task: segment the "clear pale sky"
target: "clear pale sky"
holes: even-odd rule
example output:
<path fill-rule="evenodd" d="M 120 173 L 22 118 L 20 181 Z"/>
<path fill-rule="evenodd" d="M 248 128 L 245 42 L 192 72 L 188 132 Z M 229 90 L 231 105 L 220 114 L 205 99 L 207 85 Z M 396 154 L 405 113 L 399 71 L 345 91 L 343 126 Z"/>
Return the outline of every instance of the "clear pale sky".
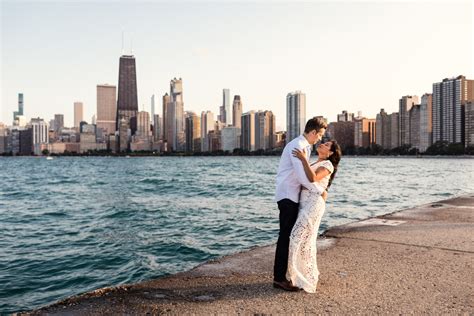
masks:
<path fill-rule="evenodd" d="M 258 2 L 195 2 L 86 1 L 34 2 L 1 0 L 1 101 L 0 122 L 11 124 L 13 111 L 17 108 L 17 94 L 22 91 L 25 96 L 25 115 L 29 118 L 39 116 L 49 121 L 55 113 L 64 113 L 66 125 L 73 125 L 73 101 L 84 101 L 85 120 L 89 121 L 96 110 L 96 84 L 107 83 L 117 85 L 119 60 L 122 50 L 122 30 L 126 32 L 126 52 L 130 51 L 129 39 L 133 37 L 133 53 L 136 57 L 139 106 L 150 112 L 150 98 L 153 93 L 161 116 L 161 96 L 169 90 L 169 81 L 175 77 L 183 77 L 184 109 L 195 111 L 212 110 L 217 116 L 222 100 L 222 88 L 229 88 L 232 95 L 241 94 L 245 111 L 264 109 L 273 111 L 277 118 L 277 127 L 286 128 L 286 93 L 300 89 L 307 95 L 307 116 L 323 115 L 333 122 L 342 110 L 354 112 L 361 110 L 366 117 L 374 117 L 381 107 L 390 113 L 398 110 L 398 99 L 403 95 L 421 95 L 432 90 L 432 83 L 462 74 L 473 80 L 473 1 L 363 2 L 359 1 L 296 3 L 262 1 Z"/>

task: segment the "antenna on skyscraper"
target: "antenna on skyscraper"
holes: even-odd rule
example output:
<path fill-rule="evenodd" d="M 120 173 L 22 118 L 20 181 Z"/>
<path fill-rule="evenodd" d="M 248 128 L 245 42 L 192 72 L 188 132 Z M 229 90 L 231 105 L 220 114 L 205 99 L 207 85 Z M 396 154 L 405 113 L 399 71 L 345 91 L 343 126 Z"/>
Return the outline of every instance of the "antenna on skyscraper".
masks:
<path fill-rule="evenodd" d="M 131 41 L 130 46 L 131 44 L 130 51 L 130 55 L 133 55 L 133 38 L 134 37 L 130 36 L 130 43 Z"/>
<path fill-rule="evenodd" d="M 122 47 L 121 54 L 124 55 L 124 32 L 122 29 Z"/>

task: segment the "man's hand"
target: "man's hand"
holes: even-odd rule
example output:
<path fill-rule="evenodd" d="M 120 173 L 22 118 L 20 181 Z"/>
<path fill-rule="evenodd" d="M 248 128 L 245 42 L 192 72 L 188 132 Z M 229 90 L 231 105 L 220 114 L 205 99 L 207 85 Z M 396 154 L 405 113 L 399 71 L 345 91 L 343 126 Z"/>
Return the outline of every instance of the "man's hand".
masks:
<path fill-rule="evenodd" d="M 325 189 L 321 195 L 325 202 L 327 199 L 328 193 Z"/>

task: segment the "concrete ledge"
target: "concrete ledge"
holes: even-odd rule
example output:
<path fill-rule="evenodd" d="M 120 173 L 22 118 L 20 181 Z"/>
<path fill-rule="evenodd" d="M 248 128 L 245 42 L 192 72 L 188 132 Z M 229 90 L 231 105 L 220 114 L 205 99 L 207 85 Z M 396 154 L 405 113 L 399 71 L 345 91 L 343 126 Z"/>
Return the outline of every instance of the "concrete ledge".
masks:
<path fill-rule="evenodd" d="M 274 245 L 261 247 L 208 262 L 186 272 L 137 284 L 102 289 L 70 298 L 58 303 L 31 312 L 32 315 L 47 314 L 53 315 L 134 314 L 292 314 L 314 313 L 321 314 L 421 314 L 474 314 L 474 275 L 473 271 L 474 255 L 474 195 L 432 203 L 355 223 L 335 227 L 326 231 L 318 242 L 318 266 L 321 273 L 317 294 L 291 293 L 275 289 L 271 286 L 274 251 Z"/>

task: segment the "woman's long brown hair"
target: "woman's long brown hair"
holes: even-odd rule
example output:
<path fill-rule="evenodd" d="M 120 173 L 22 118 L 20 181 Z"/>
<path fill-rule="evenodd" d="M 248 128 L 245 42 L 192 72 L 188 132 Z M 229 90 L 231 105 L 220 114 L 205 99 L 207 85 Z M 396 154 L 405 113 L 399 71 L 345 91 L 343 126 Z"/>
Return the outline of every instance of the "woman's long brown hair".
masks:
<path fill-rule="evenodd" d="M 331 140 L 331 146 L 330 151 L 334 153 L 326 159 L 329 160 L 332 164 L 334 169 L 330 177 L 328 185 L 326 190 L 328 190 L 331 185 L 337 171 L 339 162 L 340 162 L 342 155 L 342 151 L 339 145 L 336 140 Z"/>

